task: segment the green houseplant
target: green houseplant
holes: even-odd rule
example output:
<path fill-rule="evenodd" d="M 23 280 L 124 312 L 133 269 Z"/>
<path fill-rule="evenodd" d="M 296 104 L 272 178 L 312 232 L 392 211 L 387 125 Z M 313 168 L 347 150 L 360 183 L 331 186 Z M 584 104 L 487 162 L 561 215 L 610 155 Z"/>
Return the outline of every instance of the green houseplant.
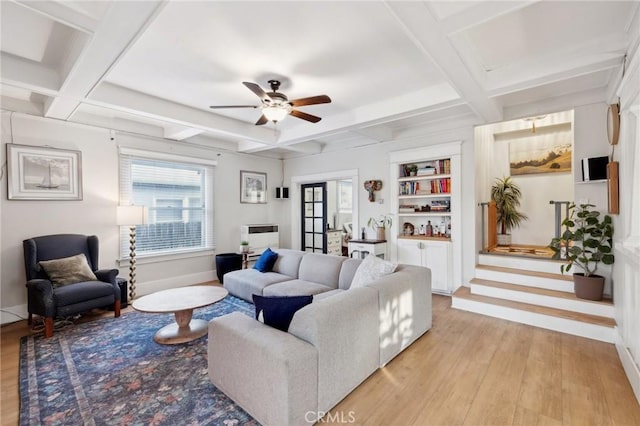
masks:
<path fill-rule="evenodd" d="M 392 218 L 390 214 L 385 215 L 381 215 L 377 218 L 371 217 L 368 220 L 368 226 L 373 229 L 377 230 L 377 240 L 386 240 L 386 228 L 392 226 Z"/>
<path fill-rule="evenodd" d="M 249 242 L 247 241 L 241 241 L 240 246 L 240 252 L 244 253 L 249 252 Z"/>
<path fill-rule="evenodd" d="M 511 229 L 518 226 L 528 218 L 525 214 L 518 211 L 522 194 L 518 185 L 513 182 L 509 176 L 501 178 L 497 178 L 491 189 L 491 199 L 496 203 L 497 217 L 497 221 L 500 226 L 500 232 L 498 235 L 498 245 L 505 245 L 507 246 L 511 244 L 511 235 L 508 234 Z"/>
<path fill-rule="evenodd" d="M 569 208 L 570 213 L 561 223 L 566 229 L 560 237 L 553 238 L 549 247 L 556 253 L 566 258 L 567 262 L 561 266 L 561 273 L 568 272 L 574 264 L 582 269 L 583 273 L 574 273 L 574 290 L 577 297 L 592 300 L 601 300 L 604 287 L 604 277 L 596 275 L 599 263 L 610 265 L 614 263 L 614 256 L 612 252 L 612 239 L 614 230 L 611 217 L 607 215 L 601 216 L 599 212 L 592 209 L 596 206 L 589 204 L 581 204 L 577 206 L 573 203 Z"/>

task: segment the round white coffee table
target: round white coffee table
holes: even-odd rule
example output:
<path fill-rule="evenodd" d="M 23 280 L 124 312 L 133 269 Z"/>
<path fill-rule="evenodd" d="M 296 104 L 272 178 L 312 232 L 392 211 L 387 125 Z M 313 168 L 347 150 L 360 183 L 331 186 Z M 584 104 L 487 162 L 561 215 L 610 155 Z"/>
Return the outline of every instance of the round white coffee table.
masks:
<path fill-rule="evenodd" d="M 174 313 L 176 322 L 163 327 L 155 333 L 154 340 L 161 344 L 179 344 L 194 340 L 207 334 L 209 322 L 201 319 L 192 319 L 193 310 L 213 304 L 225 298 L 228 294 L 227 290 L 221 287 L 213 286 L 189 286 L 165 290 L 150 294 L 134 300 L 132 305 L 135 310 L 150 313 Z"/>

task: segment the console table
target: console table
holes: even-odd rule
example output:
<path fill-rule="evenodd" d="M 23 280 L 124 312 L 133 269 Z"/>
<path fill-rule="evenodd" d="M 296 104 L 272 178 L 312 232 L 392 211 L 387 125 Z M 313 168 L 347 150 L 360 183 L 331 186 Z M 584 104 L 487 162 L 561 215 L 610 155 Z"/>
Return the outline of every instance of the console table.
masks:
<path fill-rule="evenodd" d="M 386 240 L 368 239 L 362 239 L 358 240 L 350 240 L 348 243 L 348 253 L 349 257 L 354 257 L 354 255 L 359 258 L 363 258 L 370 254 L 374 254 L 374 255 L 383 259 L 385 258 L 387 248 L 387 244 Z"/>

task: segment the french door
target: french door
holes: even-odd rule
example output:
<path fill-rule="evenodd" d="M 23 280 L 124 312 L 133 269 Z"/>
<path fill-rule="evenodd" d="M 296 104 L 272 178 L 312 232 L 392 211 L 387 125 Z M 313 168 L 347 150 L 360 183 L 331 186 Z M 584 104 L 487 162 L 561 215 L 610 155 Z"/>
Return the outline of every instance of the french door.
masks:
<path fill-rule="evenodd" d="M 302 231 L 302 250 L 310 252 L 326 253 L 327 245 L 326 237 L 327 221 L 326 183 L 301 184 L 302 194 L 301 201 L 302 215 L 301 213 L 302 221 L 301 227 Z"/>

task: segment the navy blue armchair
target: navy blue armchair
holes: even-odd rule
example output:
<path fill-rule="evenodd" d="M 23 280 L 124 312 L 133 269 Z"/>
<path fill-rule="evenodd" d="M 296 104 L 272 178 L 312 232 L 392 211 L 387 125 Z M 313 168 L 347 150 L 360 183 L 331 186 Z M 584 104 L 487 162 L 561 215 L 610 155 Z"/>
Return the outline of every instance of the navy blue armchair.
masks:
<path fill-rule="evenodd" d="M 121 293 L 116 281 L 118 270 L 114 269 L 102 270 L 98 269 L 98 260 L 99 246 L 97 237 L 73 234 L 60 234 L 32 238 L 23 241 L 24 257 L 27 281 L 26 285 L 28 293 L 28 321 L 31 325 L 33 313 L 45 319 L 45 337 L 53 337 L 53 324 L 54 318 L 71 316 L 97 308 L 101 308 L 113 306 L 115 318 L 120 316 L 120 303 Z M 69 257 L 83 253 L 89 266 L 99 281 L 88 281 L 70 284 L 54 288 L 45 271 L 38 262 Z"/>

